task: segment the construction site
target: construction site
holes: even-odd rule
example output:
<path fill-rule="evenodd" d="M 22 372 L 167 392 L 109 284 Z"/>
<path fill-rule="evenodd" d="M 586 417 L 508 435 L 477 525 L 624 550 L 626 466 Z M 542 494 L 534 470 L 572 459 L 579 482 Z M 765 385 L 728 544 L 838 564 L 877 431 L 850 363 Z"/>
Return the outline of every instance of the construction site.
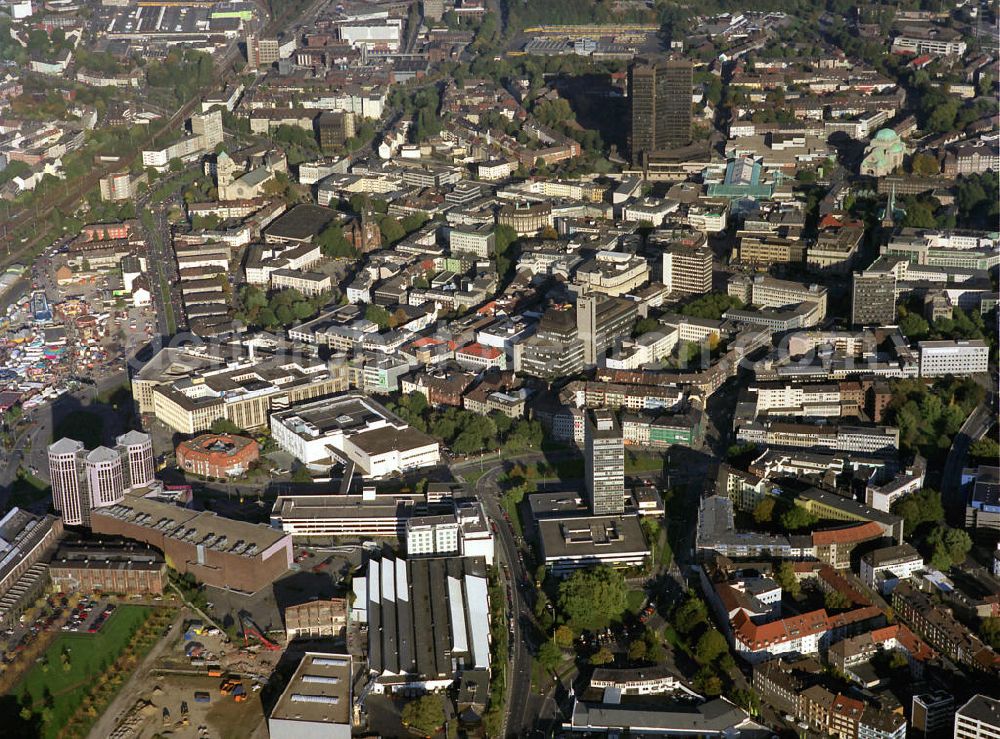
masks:
<path fill-rule="evenodd" d="M 218 626 L 187 609 L 182 617 L 169 632 L 150 663 L 136 673 L 95 728 L 94 735 L 125 739 L 150 739 L 167 734 L 177 737 L 267 737 L 267 731 L 261 695 L 284 652 L 283 645 L 260 629 L 248 615 L 240 618 L 238 637 L 233 640 Z"/>

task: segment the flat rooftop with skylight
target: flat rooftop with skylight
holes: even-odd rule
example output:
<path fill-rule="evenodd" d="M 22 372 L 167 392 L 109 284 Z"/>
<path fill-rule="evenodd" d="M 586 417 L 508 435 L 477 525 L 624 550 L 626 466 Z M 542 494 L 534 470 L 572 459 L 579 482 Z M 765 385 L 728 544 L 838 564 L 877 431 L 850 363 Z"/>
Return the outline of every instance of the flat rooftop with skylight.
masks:
<path fill-rule="evenodd" d="M 307 652 L 303 658 L 271 713 L 268 724 L 271 739 L 303 739 L 321 736 L 330 739 L 350 739 L 352 723 L 352 664 L 350 655 L 312 652 Z"/>

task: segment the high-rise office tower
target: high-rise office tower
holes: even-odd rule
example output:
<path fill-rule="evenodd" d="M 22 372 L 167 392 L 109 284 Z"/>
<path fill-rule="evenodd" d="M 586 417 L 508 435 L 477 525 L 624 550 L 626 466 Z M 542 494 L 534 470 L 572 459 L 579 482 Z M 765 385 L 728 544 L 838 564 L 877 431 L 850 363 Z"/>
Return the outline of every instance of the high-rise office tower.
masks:
<path fill-rule="evenodd" d="M 592 512 L 596 515 L 623 514 L 625 495 L 624 476 L 625 472 L 623 435 L 621 427 L 613 412 L 605 409 L 599 409 L 590 412 L 587 417 L 585 431 L 585 474 L 588 498 Z"/>
<path fill-rule="evenodd" d="M 707 245 L 693 246 L 680 243 L 670 243 L 665 246 L 662 259 L 663 267 L 662 281 L 669 292 L 687 294 L 706 294 L 712 291 L 713 252 Z"/>
<path fill-rule="evenodd" d="M 154 465 L 151 435 L 132 430 L 116 438 L 116 451 L 122 456 L 123 466 L 124 482 L 126 486 L 133 489 L 146 486 L 154 482 Z"/>
<path fill-rule="evenodd" d="M 683 147 L 691 142 L 692 99 L 693 72 L 691 63 L 683 59 L 670 59 L 657 62 L 637 58 L 629 70 L 629 92 L 631 107 L 630 149 L 633 164 L 638 164 L 652 153 Z"/>
<path fill-rule="evenodd" d="M 88 452 L 82 442 L 67 438 L 61 439 L 48 447 L 48 460 L 54 507 L 62 516 L 67 525 L 89 525 L 91 509 L 110 506 L 122 501 L 127 490 L 148 486 L 153 482 L 153 452 L 150 435 L 135 431 L 131 431 L 118 437 L 114 448 L 100 446 Z"/>
<path fill-rule="evenodd" d="M 83 522 L 83 509 L 90 510 L 89 499 L 82 500 L 78 460 L 81 454 L 87 454 L 83 443 L 69 438 L 64 438 L 48 446 L 48 456 L 49 474 L 52 487 L 53 506 L 62 516 L 66 524 L 77 525 Z"/>
<path fill-rule="evenodd" d="M 201 147 L 210 149 L 223 142 L 224 132 L 221 110 L 214 109 L 206 112 L 192 114 L 190 121 L 192 134 L 201 136 L 205 139 Z"/>
<path fill-rule="evenodd" d="M 584 364 L 588 366 L 598 365 L 609 349 L 620 339 L 627 337 L 630 333 L 638 315 L 637 303 L 631 300 L 595 294 L 577 296 L 577 336 L 583 342 Z"/>
<path fill-rule="evenodd" d="M 576 316 L 572 311 L 549 308 L 539 321 L 536 334 L 514 344 L 514 366 L 516 371 L 542 378 L 561 378 L 571 376 L 583 370 L 584 345 L 582 341 L 578 338 Z"/>
<path fill-rule="evenodd" d="M 245 38 L 248 66 L 253 68 L 268 67 L 276 63 L 279 59 L 279 46 L 277 38 L 262 38 L 254 34 L 247 34 Z"/>
<path fill-rule="evenodd" d="M 863 326 L 883 326 L 896 324 L 896 276 L 892 271 L 876 272 L 855 273 L 853 277 L 852 294 L 852 308 L 851 315 L 853 324 Z"/>

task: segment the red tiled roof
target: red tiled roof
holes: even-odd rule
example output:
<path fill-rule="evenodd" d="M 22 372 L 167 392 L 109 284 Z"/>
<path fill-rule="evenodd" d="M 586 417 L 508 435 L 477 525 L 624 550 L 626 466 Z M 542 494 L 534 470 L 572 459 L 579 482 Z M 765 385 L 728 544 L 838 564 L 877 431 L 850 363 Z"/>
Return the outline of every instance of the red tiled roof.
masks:
<path fill-rule="evenodd" d="M 858 543 L 883 536 L 883 528 L 873 520 L 865 523 L 852 526 L 826 530 L 815 531 L 812 535 L 814 545 L 825 546 L 832 544 L 841 544 Z"/>
<path fill-rule="evenodd" d="M 411 346 L 415 348 L 420 348 L 426 346 L 435 346 L 444 343 L 443 341 L 432 337 L 424 337 L 416 339 L 412 342 Z"/>
<path fill-rule="evenodd" d="M 807 636 L 823 633 L 828 630 L 828 617 L 824 608 L 803 614 L 762 624 L 754 624 L 742 610 L 733 619 L 734 632 L 741 641 L 753 650 L 758 650 L 774 644 L 778 644 Z"/>
<path fill-rule="evenodd" d="M 501 350 L 495 347 L 485 346 L 478 343 L 471 343 L 459 350 L 460 354 L 479 357 L 486 359 L 493 360 L 499 358 L 502 354 Z"/>
<path fill-rule="evenodd" d="M 833 703 L 832 710 L 842 715 L 860 717 L 864 710 L 865 705 L 862 701 L 850 698 L 838 693 L 835 698 Z"/>
<path fill-rule="evenodd" d="M 828 628 L 833 629 L 874 618 L 880 615 L 883 615 L 881 609 L 872 605 L 853 609 L 827 618 Z"/>
<path fill-rule="evenodd" d="M 725 608 L 727 613 L 731 613 L 738 610 L 753 610 L 751 601 L 751 597 L 726 582 L 714 585 L 719 598 Z"/>
<path fill-rule="evenodd" d="M 876 644 L 881 644 L 894 639 L 908 652 L 911 658 L 920 661 L 927 661 L 937 656 L 934 650 L 917 636 L 907 627 L 901 624 L 894 624 L 883 628 L 874 630 L 870 634 L 872 642 Z"/>
<path fill-rule="evenodd" d="M 819 578 L 834 590 L 848 598 L 852 605 L 857 606 L 868 606 L 872 605 L 872 601 L 846 578 L 829 565 L 823 563 L 820 567 L 817 573 Z"/>

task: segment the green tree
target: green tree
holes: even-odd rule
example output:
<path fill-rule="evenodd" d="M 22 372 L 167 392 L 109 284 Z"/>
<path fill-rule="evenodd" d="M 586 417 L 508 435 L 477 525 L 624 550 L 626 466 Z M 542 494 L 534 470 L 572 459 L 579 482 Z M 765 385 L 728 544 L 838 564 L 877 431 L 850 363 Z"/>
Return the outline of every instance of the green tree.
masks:
<path fill-rule="evenodd" d="M 389 328 L 391 316 L 386 308 L 375 304 L 370 304 L 366 307 L 365 314 L 366 319 L 378 325 L 380 330 L 385 330 Z"/>
<path fill-rule="evenodd" d="M 732 701 L 752 715 L 758 715 L 760 711 L 760 701 L 759 697 L 755 691 L 751 689 L 745 689 L 741 688 L 734 691 Z"/>
<path fill-rule="evenodd" d="M 392 216 L 387 216 L 380 222 L 379 227 L 385 243 L 392 244 L 400 240 L 406 236 L 406 231 L 398 220 Z"/>
<path fill-rule="evenodd" d="M 423 226 L 429 219 L 426 213 L 419 212 L 417 213 L 412 213 L 403 218 L 399 223 L 407 234 L 414 232 Z"/>
<path fill-rule="evenodd" d="M 345 236 L 341 225 L 337 224 L 331 224 L 318 234 L 317 239 L 317 243 L 320 247 L 323 254 L 328 257 L 335 258 L 353 258 L 357 256 L 357 251 L 350 243 Z"/>
<path fill-rule="evenodd" d="M 567 625 L 563 624 L 556 628 L 553 637 L 556 644 L 561 648 L 566 649 L 572 647 L 575 636 L 573 630 Z"/>
<path fill-rule="evenodd" d="M 423 414 L 429 407 L 429 406 L 426 396 L 421 393 L 416 393 L 407 397 L 407 405 L 411 411 L 417 414 Z"/>
<path fill-rule="evenodd" d="M 721 694 L 723 689 L 723 684 L 721 678 L 710 668 L 706 666 L 701 669 L 696 674 L 693 681 L 696 690 L 707 696 L 717 696 Z"/>
<path fill-rule="evenodd" d="M 689 591 L 685 600 L 675 609 L 672 619 L 674 627 L 679 633 L 687 635 L 691 634 L 702 625 L 708 623 L 708 614 L 706 605 L 693 591 Z"/>
<path fill-rule="evenodd" d="M 405 704 L 401 713 L 401 718 L 403 725 L 410 729 L 418 732 L 425 736 L 432 736 L 437 733 L 440 728 L 444 723 L 445 719 L 441 697 L 435 694 L 427 694 L 412 700 Z"/>
<path fill-rule="evenodd" d="M 260 310 L 258 316 L 258 324 L 263 326 L 272 328 L 277 327 L 279 323 L 274 311 L 270 306 L 266 306 Z"/>
<path fill-rule="evenodd" d="M 975 441 L 970 445 L 969 452 L 970 456 L 976 459 L 991 461 L 995 464 L 1000 458 L 1000 444 L 995 440 L 989 437 L 984 437 Z"/>
<path fill-rule="evenodd" d="M 902 220 L 901 224 L 905 227 L 920 228 L 932 228 L 936 227 L 936 220 L 934 216 L 934 209 L 928 204 L 924 202 L 915 200 L 911 200 L 905 209 L 906 213 Z"/>
<path fill-rule="evenodd" d="M 753 509 L 753 514 L 754 521 L 758 524 L 764 524 L 772 522 L 774 516 L 776 504 L 776 500 L 773 496 L 767 495 Z"/>
<path fill-rule="evenodd" d="M 497 274 L 502 278 L 508 274 L 513 263 L 514 252 L 514 248 L 517 242 L 518 236 L 514 229 L 506 225 L 498 225 L 494 232 Z"/>
<path fill-rule="evenodd" d="M 944 519 L 944 510 L 940 493 L 928 488 L 903 498 L 895 503 L 892 508 L 893 513 L 903 518 L 904 524 L 904 534 L 908 537 L 912 537 L 924 523 L 936 523 Z"/>
<path fill-rule="evenodd" d="M 547 672 L 554 672 L 558 667 L 562 660 L 562 651 L 553 641 L 545 641 L 540 646 L 538 650 L 537 657 L 539 663 Z"/>
<path fill-rule="evenodd" d="M 738 298 L 722 293 L 710 293 L 697 298 L 680 309 L 681 315 L 716 320 L 720 319 L 725 311 L 731 308 L 740 308 L 744 305 Z"/>
<path fill-rule="evenodd" d="M 286 304 L 280 304 L 275 309 L 275 315 L 277 320 L 282 326 L 286 326 L 294 322 L 294 315 L 291 308 Z"/>
<path fill-rule="evenodd" d="M 801 592 L 801 586 L 796 577 L 794 567 L 791 562 L 786 561 L 782 561 L 774 571 L 774 579 L 782 589 L 794 598 L 797 598 Z"/>
<path fill-rule="evenodd" d="M 559 609 L 571 626 L 578 628 L 598 628 L 620 618 L 627 608 L 627 588 L 622 574 L 604 565 L 595 568 L 578 570 L 559 585 L 558 598 Z"/>
<path fill-rule="evenodd" d="M 300 301 L 293 304 L 292 308 L 292 312 L 296 320 L 304 320 L 311 317 L 314 313 L 313 307 L 307 302 Z"/>
<path fill-rule="evenodd" d="M 940 173 L 940 167 L 936 158 L 931 155 L 922 152 L 914 155 L 911 161 L 911 169 L 914 174 L 921 176 L 931 176 Z"/>
<path fill-rule="evenodd" d="M 952 130 L 955 124 L 955 120 L 958 113 L 959 103 L 955 100 L 949 99 L 944 102 L 934 106 L 933 110 L 928 117 L 924 127 L 928 130 L 935 133 L 945 133 Z"/>
<path fill-rule="evenodd" d="M 595 654 L 591 656 L 590 661 L 592 665 L 598 666 L 610 664 L 614 661 L 614 656 L 608 647 L 602 646 Z"/>
<path fill-rule="evenodd" d="M 218 418 L 211 423 L 210 430 L 212 433 L 221 434 L 241 434 L 244 432 L 237 425 L 228 419 L 224 418 Z"/>
<path fill-rule="evenodd" d="M 994 650 L 1000 649 L 1000 617 L 985 617 L 980 623 L 979 633 L 982 639 L 993 647 Z"/>
<path fill-rule="evenodd" d="M 790 508 L 783 512 L 780 517 L 780 522 L 783 528 L 789 531 L 796 531 L 812 527 L 818 522 L 818 518 L 803 507 L 794 503 Z"/>
<path fill-rule="evenodd" d="M 644 640 L 636 640 L 631 643 L 628 650 L 628 657 L 631 662 L 640 662 L 645 659 L 647 652 L 647 646 Z"/>
<path fill-rule="evenodd" d="M 728 645 L 724 636 L 716 628 L 710 628 L 701 635 L 696 644 L 694 652 L 696 659 L 702 664 L 709 664 L 714 661 L 723 654 L 728 652 Z"/>
<path fill-rule="evenodd" d="M 972 547 L 972 542 L 968 533 L 961 529 L 952 528 L 945 525 L 939 525 L 932 530 L 927 538 L 927 544 L 932 548 L 931 563 L 936 569 L 947 570 L 952 566 L 963 563 Z"/>
<path fill-rule="evenodd" d="M 824 604 L 826 609 L 832 611 L 843 610 L 849 608 L 852 602 L 845 595 L 838 591 L 828 591 L 824 597 Z"/>
<path fill-rule="evenodd" d="M 918 340 L 927 336 L 930 328 L 926 320 L 921 316 L 914 313 L 908 313 L 899 320 L 899 327 L 903 334 L 912 340 Z"/>

